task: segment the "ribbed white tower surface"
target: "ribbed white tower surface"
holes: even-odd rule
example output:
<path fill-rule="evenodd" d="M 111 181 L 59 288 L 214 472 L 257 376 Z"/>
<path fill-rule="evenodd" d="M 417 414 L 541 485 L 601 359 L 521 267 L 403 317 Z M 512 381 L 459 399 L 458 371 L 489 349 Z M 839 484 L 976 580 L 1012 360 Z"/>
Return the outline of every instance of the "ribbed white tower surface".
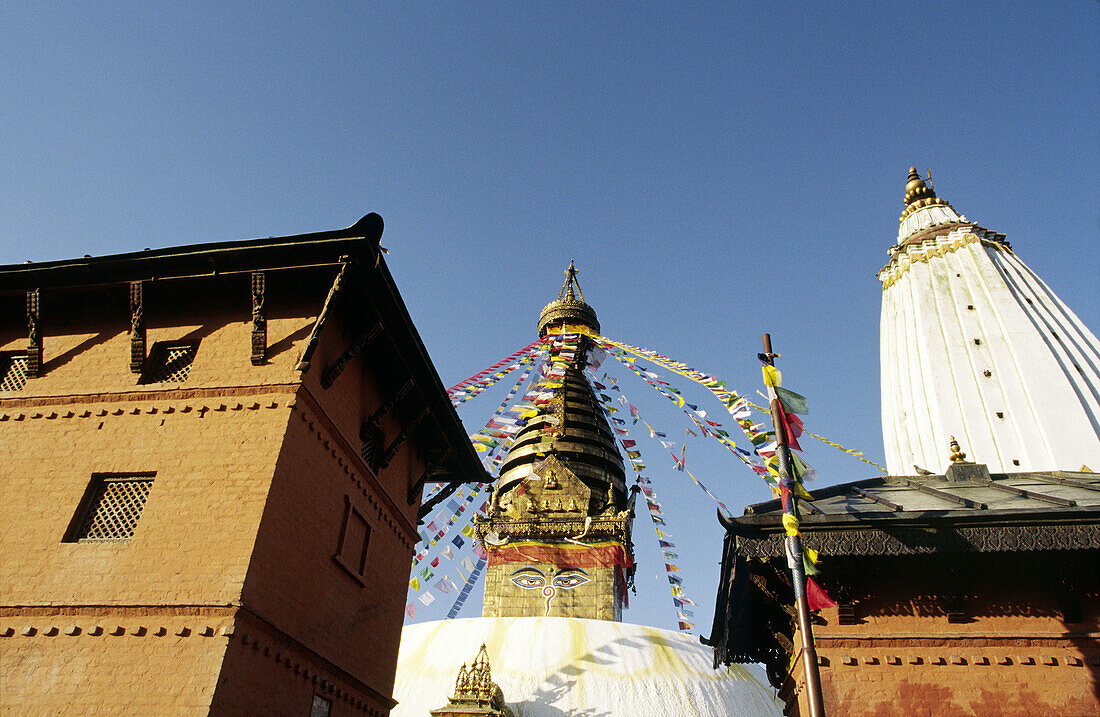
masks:
<path fill-rule="evenodd" d="M 883 287 L 880 346 L 883 436 L 888 470 L 895 475 L 913 475 L 915 466 L 943 474 L 949 462 L 949 437 L 955 436 L 974 462 L 987 464 L 991 472 L 1100 469 L 1100 342 L 1044 282 L 1017 257 L 1003 236 L 959 216 L 912 168 L 909 175 L 897 243 L 890 251 L 890 259 L 878 275 Z"/>

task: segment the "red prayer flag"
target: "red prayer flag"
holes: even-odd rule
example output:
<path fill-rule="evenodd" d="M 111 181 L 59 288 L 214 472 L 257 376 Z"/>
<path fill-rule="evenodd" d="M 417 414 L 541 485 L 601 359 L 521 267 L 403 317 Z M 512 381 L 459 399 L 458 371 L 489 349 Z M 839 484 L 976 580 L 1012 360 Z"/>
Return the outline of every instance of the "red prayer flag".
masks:
<path fill-rule="evenodd" d="M 811 610 L 817 610 L 829 607 L 836 607 L 837 603 L 831 599 L 825 591 L 811 578 L 807 576 L 806 581 L 807 597 L 808 605 Z"/>
<path fill-rule="evenodd" d="M 788 446 L 799 451 L 803 451 L 797 439 L 802 433 L 802 422 L 798 420 L 796 415 L 787 413 L 784 409 L 781 402 L 777 402 L 778 406 L 778 413 L 781 419 Z M 794 420 L 797 420 L 797 432 L 793 428 Z"/>

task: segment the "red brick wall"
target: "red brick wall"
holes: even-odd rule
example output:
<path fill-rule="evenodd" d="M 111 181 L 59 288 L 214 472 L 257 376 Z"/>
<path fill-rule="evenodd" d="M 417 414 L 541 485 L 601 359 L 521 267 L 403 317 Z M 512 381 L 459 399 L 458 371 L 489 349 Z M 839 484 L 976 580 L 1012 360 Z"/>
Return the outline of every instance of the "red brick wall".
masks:
<path fill-rule="evenodd" d="M 4 679 L 3 714 L 109 714 L 144 707 L 149 714 L 196 714 L 209 704 L 227 640 L 220 631 L 232 622 L 232 604 L 239 599 L 282 438 L 290 415 L 294 353 L 275 355 L 270 365 L 253 369 L 248 360 L 248 326 L 216 313 L 193 325 L 150 329 L 150 341 L 203 333 L 200 347 L 186 384 L 142 386 L 129 370 L 129 339 L 122 322 L 108 323 L 100 332 L 74 321 L 69 334 L 46 333 L 45 375 L 29 381 L 23 391 L 0 394 L 0 516 L 4 577 L 0 585 L 0 645 Z M 153 484 L 132 540 L 123 542 L 74 543 L 62 542 L 94 473 L 154 472 Z M 280 319 L 268 327 L 275 342 L 296 331 L 305 319 Z M 22 348 L 18 339 L 2 348 Z"/>
<path fill-rule="evenodd" d="M 383 393 L 357 358 L 333 388 L 321 390 L 318 375 L 349 343 L 335 320 L 325 330 L 303 389 L 296 367 L 314 318 L 272 292 L 269 307 L 267 364 L 252 367 L 246 293 L 240 307 L 222 307 L 222 297 L 187 291 L 172 314 L 167 293 L 147 303 L 148 347 L 161 340 L 201 339 L 187 383 L 143 386 L 129 369 L 129 337 L 124 303 L 117 318 L 106 307 L 73 303 L 67 316 L 44 300 L 45 372 L 20 391 L 0 393 L 0 551 L 4 561 L 0 595 L 0 714 L 307 714 L 315 690 L 328 691 L 334 714 L 384 715 L 392 687 L 417 506 L 406 503 L 407 485 L 424 469 L 410 441 L 380 477 L 364 470 L 356 455 L 359 421 L 381 402 Z M 62 542 L 93 473 L 155 472 L 154 483 L 132 540 L 114 543 Z M 358 581 L 333 560 L 347 500 L 372 528 L 366 570 Z M 0 350 L 23 350 L 22 333 L 6 327 Z M 382 425 L 389 440 L 402 428 L 392 416 Z"/>
<path fill-rule="evenodd" d="M 872 571 L 867 583 L 854 576 L 850 584 L 857 595 L 856 624 L 840 624 L 838 608 L 821 610 L 822 623 L 814 626 L 826 711 L 831 715 L 888 717 L 978 715 L 1018 716 L 1049 715 L 1100 715 L 1100 604 L 1089 590 L 1079 596 L 1080 614 L 1065 615 L 1057 598 L 1057 581 L 1044 573 L 1060 574 L 1059 566 L 1073 553 L 1040 557 L 1024 555 L 972 558 L 991 565 L 989 571 L 962 569 L 947 578 L 963 587 L 959 604 L 963 622 L 949 622 L 945 606 L 953 603 L 930 589 L 953 569 L 954 556 L 930 558 L 920 571 Z M 809 715 L 800 660 L 793 674 L 800 690 L 794 715 Z M 780 694 L 789 701 L 792 682 Z M 939 576 L 929 566 L 940 566 Z M 1081 565 L 1086 572 L 1096 567 Z M 1006 565 L 1016 564 L 1015 573 Z"/>
<path fill-rule="evenodd" d="M 413 441 L 405 442 L 391 465 L 375 474 L 358 457 L 358 424 L 386 400 L 369 374 L 363 372 L 359 359 L 352 360 L 335 384 L 325 391 L 314 378 L 339 346 L 342 332 L 332 325 L 325 330 L 312 367 L 298 395 L 262 521 L 243 596 L 244 603 L 285 635 L 309 645 L 318 655 L 363 680 L 371 688 L 388 697 L 392 691 L 410 561 L 415 543 L 415 505 L 406 503 L 409 476 L 423 469 Z M 335 559 L 347 506 L 371 528 L 364 572 L 357 574 L 358 545 L 346 545 L 344 564 Z M 400 430 L 400 423 L 389 416 L 382 424 L 388 443 Z M 350 543 L 354 530 L 345 537 Z"/>

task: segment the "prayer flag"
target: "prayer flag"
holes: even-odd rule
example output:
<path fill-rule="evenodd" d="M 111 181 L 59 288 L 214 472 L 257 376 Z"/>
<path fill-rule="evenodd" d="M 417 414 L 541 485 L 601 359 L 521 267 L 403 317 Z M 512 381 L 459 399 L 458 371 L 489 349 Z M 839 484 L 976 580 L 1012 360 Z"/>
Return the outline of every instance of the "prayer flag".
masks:
<path fill-rule="evenodd" d="M 817 610 L 829 607 L 834 607 L 838 604 L 811 578 L 807 577 L 806 581 L 808 606 L 812 610 Z"/>
<path fill-rule="evenodd" d="M 430 605 L 435 599 L 433 595 L 429 592 L 425 592 L 417 598 L 421 603 L 426 606 Z"/>
<path fill-rule="evenodd" d="M 451 560 L 455 557 L 455 553 L 449 545 L 444 547 L 442 551 L 442 556 L 450 560 Z"/>
<path fill-rule="evenodd" d="M 420 583 L 418 578 L 414 577 L 409 583 L 411 589 L 417 592 L 420 588 Z"/>
<path fill-rule="evenodd" d="M 776 388 L 776 394 L 783 406 L 788 412 L 805 415 L 808 414 L 808 403 L 806 397 L 777 385 Z"/>
<path fill-rule="evenodd" d="M 472 525 L 466 525 L 460 530 L 461 534 L 467 537 L 473 537 L 474 531 Z"/>
<path fill-rule="evenodd" d="M 456 535 L 451 541 L 455 546 L 457 548 L 461 549 L 464 545 L 465 542 L 461 536 Z"/>
<path fill-rule="evenodd" d="M 405 613 L 410 619 L 415 617 L 416 611 L 415 605 L 411 602 L 405 606 Z"/>

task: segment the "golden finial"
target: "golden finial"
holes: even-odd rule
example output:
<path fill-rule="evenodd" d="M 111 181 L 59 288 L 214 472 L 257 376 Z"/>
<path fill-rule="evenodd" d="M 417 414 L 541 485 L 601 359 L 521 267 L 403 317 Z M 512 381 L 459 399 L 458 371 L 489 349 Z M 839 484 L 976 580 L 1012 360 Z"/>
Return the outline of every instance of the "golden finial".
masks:
<path fill-rule="evenodd" d="M 542 311 L 539 321 L 539 336 L 545 335 L 546 327 L 552 323 L 566 323 L 588 327 L 598 334 L 599 326 L 595 313 L 585 301 L 577 277 L 579 272 L 571 259 L 569 266 L 564 272 L 566 277 L 556 300 L 549 303 Z"/>
<path fill-rule="evenodd" d="M 955 463 L 960 463 L 965 462 L 966 454 L 962 452 L 961 447 L 954 436 L 950 436 L 950 448 L 952 452 L 950 456 L 950 460 Z"/>
<path fill-rule="evenodd" d="M 909 168 L 908 180 L 905 187 L 904 203 L 905 207 L 900 220 L 922 207 L 936 205 L 949 206 L 948 201 L 938 198 L 931 183 L 931 174 L 929 169 L 927 183 L 920 175 L 915 166 Z"/>
<path fill-rule="evenodd" d="M 910 167 L 907 184 L 906 183 L 904 201 L 906 206 L 909 206 L 920 200 L 927 199 L 931 199 L 936 197 L 935 193 L 920 176 L 916 167 Z"/>
<path fill-rule="evenodd" d="M 579 271 L 575 269 L 573 260 L 571 260 L 568 268 L 564 272 L 566 279 L 559 293 L 558 299 L 561 300 L 563 297 L 568 300 L 575 300 L 579 297 L 580 301 L 585 301 L 582 293 L 577 278 Z M 574 295 L 574 287 L 576 291 Z"/>

